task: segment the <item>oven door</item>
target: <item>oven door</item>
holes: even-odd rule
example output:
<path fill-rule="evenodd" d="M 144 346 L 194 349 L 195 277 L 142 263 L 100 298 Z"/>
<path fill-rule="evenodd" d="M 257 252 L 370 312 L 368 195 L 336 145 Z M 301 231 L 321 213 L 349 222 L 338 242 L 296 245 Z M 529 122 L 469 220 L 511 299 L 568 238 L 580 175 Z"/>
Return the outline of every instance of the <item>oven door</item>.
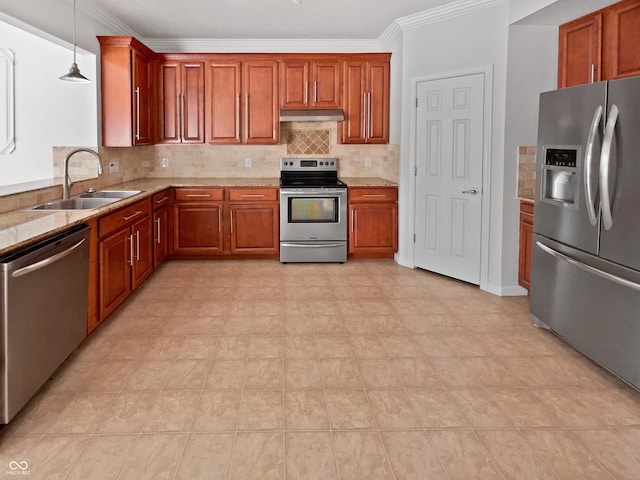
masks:
<path fill-rule="evenodd" d="M 347 241 L 347 193 L 345 188 L 306 189 L 302 188 L 280 188 L 280 241 Z"/>

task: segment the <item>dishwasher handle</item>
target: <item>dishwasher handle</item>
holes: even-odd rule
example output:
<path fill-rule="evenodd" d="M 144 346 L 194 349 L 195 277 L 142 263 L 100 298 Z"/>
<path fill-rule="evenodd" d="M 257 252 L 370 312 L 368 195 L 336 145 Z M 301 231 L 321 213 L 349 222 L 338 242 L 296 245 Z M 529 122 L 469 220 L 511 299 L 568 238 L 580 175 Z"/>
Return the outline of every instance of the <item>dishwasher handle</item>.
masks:
<path fill-rule="evenodd" d="M 87 239 L 83 238 L 78 242 L 74 245 L 63 251 L 55 254 L 50 257 L 44 259 L 16 270 L 10 275 L 14 278 L 16 278 L 24 276 L 41 269 L 58 261 L 64 258 L 72 253 L 80 247 Z"/>

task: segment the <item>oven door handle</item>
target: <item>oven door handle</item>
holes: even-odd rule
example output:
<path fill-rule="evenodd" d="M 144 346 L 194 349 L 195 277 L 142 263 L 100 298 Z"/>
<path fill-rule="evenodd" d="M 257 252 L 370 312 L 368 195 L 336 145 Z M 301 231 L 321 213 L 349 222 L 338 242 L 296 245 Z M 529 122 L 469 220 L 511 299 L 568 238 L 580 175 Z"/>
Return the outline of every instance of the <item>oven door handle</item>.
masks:
<path fill-rule="evenodd" d="M 313 193 L 290 192 L 282 191 L 281 189 L 281 195 L 286 196 L 294 196 L 303 198 L 306 197 L 312 198 L 316 197 L 320 197 L 337 196 L 341 197 L 346 196 L 346 191 L 342 191 L 336 192 L 337 191 L 332 191 Z"/>
<path fill-rule="evenodd" d="M 344 247 L 346 243 L 342 243 L 320 244 L 308 244 L 286 243 L 279 244 L 284 247 L 303 248 L 331 248 Z"/>

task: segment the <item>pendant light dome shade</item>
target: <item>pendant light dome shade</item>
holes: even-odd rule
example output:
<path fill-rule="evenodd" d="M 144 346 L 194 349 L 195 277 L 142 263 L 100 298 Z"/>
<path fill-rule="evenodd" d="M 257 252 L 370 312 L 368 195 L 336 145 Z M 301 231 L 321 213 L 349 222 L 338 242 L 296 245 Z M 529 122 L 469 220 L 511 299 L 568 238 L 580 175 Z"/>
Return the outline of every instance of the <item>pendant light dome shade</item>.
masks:
<path fill-rule="evenodd" d="M 60 80 L 79 83 L 87 83 L 91 81 L 81 74 L 76 62 L 76 4 L 75 0 L 74 0 L 73 5 L 73 62 L 71 67 L 68 73 L 58 78 L 61 79 Z"/>

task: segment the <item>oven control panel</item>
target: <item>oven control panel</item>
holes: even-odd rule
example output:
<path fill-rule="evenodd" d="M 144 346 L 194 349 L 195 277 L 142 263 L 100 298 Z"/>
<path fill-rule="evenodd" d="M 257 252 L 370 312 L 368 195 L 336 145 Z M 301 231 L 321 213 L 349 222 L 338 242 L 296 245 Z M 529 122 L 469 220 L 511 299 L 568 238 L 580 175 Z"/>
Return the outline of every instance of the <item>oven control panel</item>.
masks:
<path fill-rule="evenodd" d="M 337 171 L 338 167 L 338 158 L 283 158 L 281 164 L 281 171 Z"/>

